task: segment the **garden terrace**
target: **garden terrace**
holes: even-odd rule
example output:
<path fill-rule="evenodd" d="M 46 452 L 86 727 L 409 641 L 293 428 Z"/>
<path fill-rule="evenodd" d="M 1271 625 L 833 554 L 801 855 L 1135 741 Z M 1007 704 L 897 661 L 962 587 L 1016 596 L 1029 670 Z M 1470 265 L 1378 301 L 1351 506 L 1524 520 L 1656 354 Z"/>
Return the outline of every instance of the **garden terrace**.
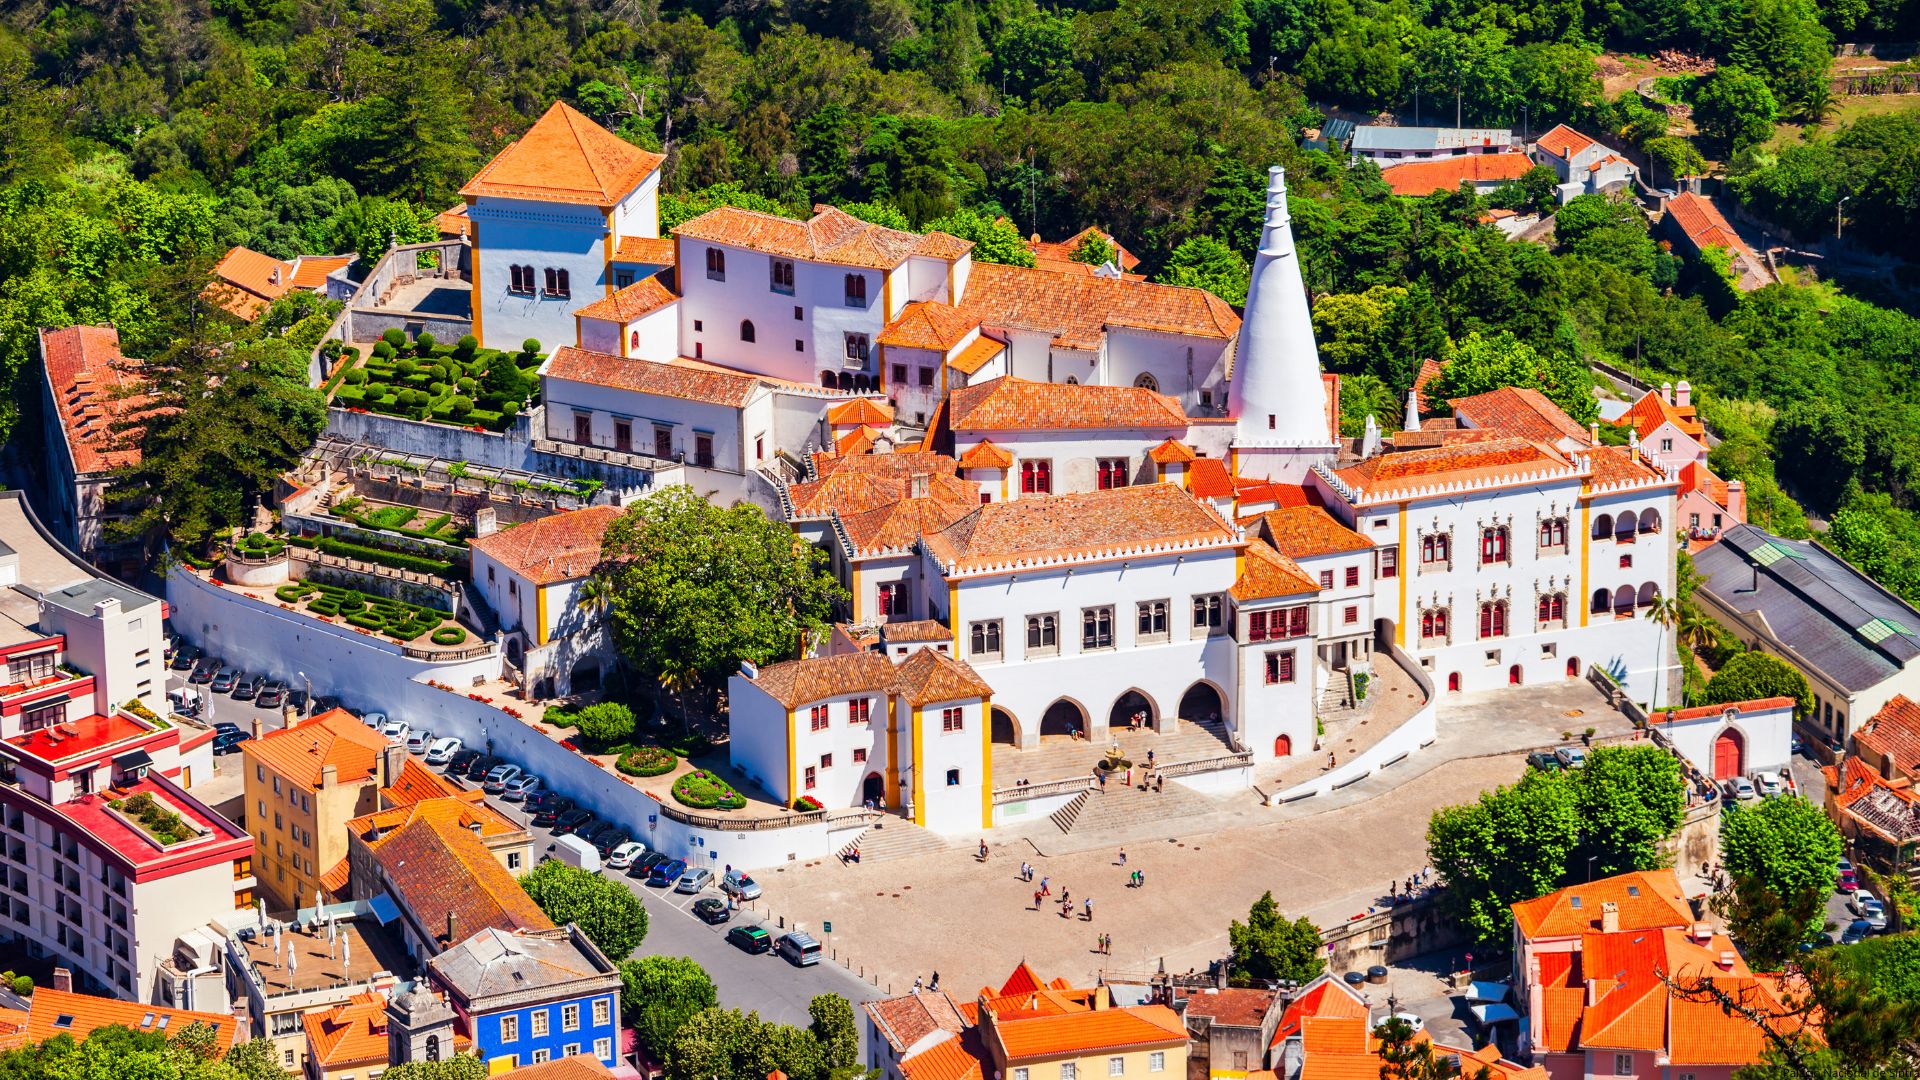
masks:
<path fill-rule="evenodd" d="M 483 654 L 492 647 L 470 627 L 464 625 L 452 614 L 423 606 L 316 581 L 294 580 L 280 586 L 251 586 L 231 583 L 212 571 L 188 563 L 187 568 L 201 578 L 218 583 L 227 592 L 238 593 L 268 605 L 366 634 L 401 647 L 407 655 L 436 662 Z"/>
<path fill-rule="evenodd" d="M 410 341 L 399 331 L 390 329 L 364 358 L 353 352 L 354 365 L 334 379 L 333 403 L 340 407 L 493 431 L 504 431 L 518 414 L 536 401 L 540 382 L 536 373 L 544 353 L 522 350 L 511 352 L 477 347 L 471 335 L 443 344 L 424 332 Z"/>

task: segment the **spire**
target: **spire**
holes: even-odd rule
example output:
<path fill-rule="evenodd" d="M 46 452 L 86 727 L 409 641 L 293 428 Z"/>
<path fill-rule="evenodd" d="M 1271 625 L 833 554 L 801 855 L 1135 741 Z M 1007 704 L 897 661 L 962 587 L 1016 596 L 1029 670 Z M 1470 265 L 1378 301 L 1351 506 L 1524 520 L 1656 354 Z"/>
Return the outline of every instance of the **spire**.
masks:
<path fill-rule="evenodd" d="M 1376 455 L 1380 452 L 1382 443 L 1381 431 L 1373 414 L 1369 413 L 1366 420 L 1360 451 L 1362 458 L 1369 458 Z"/>
<path fill-rule="evenodd" d="M 1415 389 L 1410 388 L 1407 394 L 1405 417 L 1403 430 L 1416 431 L 1420 429 L 1421 423 L 1418 406 L 1418 395 Z"/>
<path fill-rule="evenodd" d="M 1291 230 L 1283 169 L 1270 168 L 1266 209 L 1259 249 L 1256 254 L 1230 389 L 1229 412 L 1237 421 L 1237 443 L 1247 445 L 1328 447 L 1333 443 L 1321 374 L 1302 275 Z"/>

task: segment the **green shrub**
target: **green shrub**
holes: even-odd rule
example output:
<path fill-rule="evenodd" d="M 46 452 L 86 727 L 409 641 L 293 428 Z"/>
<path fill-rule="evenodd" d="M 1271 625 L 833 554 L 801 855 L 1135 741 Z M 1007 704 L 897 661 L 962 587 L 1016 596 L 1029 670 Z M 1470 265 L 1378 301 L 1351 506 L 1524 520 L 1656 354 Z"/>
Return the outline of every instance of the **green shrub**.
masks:
<path fill-rule="evenodd" d="M 331 537 L 324 537 L 316 541 L 317 549 L 328 554 L 444 577 L 452 571 L 454 564 L 450 561 L 383 549 L 350 542 Z"/>
<path fill-rule="evenodd" d="M 368 374 L 365 368 L 355 367 L 345 372 L 344 380 L 347 384 L 354 385 L 364 384 L 367 380 Z"/>
<path fill-rule="evenodd" d="M 473 411 L 474 403 L 470 398 L 463 395 L 456 395 L 448 403 L 449 411 L 456 417 L 464 418 Z"/>
<path fill-rule="evenodd" d="M 373 356 L 382 359 L 390 359 L 395 355 L 395 351 L 391 345 L 383 340 L 375 343 L 371 351 Z"/>
<path fill-rule="evenodd" d="M 502 403 L 499 411 L 502 417 L 507 418 L 511 418 L 518 414 L 520 407 L 520 403 L 515 401 L 507 401 Z"/>
<path fill-rule="evenodd" d="M 436 342 L 434 335 L 430 332 L 422 331 L 415 337 L 414 346 L 416 355 L 425 356 L 430 354 Z"/>
<path fill-rule="evenodd" d="M 471 396 L 478 385 L 473 377 L 463 376 L 458 378 L 455 384 L 461 394 Z"/>
<path fill-rule="evenodd" d="M 277 587 L 274 594 L 280 601 L 288 603 L 297 603 L 315 591 L 312 587 L 300 582 L 296 581 Z"/>
<path fill-rule="evenodd" d="M 20 975 L 12 978 L 9 983 L 9 987 L 15 995 L 23 997 L 30 995 L 33 991 L 35 984 L 31 976 Z"/>
<path fill-rule="evenodd" d="M 687 774 L 676 780 L 671 790 L 677 801 L 696 809 L 740 809 L 746 805 L 746 800 L 727 784 L 725 780 L 705 770 L 701 770 Z"/>
<path fill-rule="evenodd" d="M 430 382 L 426 388 L 429 394 L 436 399 L 442 395 L 447 391 L 448 385 L 445 381 L 434 380 Z"/>
<path fill-rule="evenodd" d="M 347 616 L 347 621 L 352 625 L 371 630 L 381 630 L 385 625 L 385 619 L 377 614 L 369 613 L 356 613 Z"/>
<path fill-rule="evenodd" d="M 616 762 L 616 769 L 624 774 L 640 777 L 650 777 L 662 775 L 672 771 L 677 765 L 678 759 L 672 752 L 660 747 L 647 746 L 634 749 L 620 756 Z"/>
<path fill-rule="evenodd" d="M 477 339 L 472 333 L 462 336 L 454 346 L 453 355 L 464 362 L 471 359 L 479 347 Z"/>
<path fill-rule="evenodd" d="M 431 640 L 435 644 L 445 646 L 454 646 L 463 643 L 467 636 L 465 630 L 457 626 L 444 626 L 432 631 Z"/>
<path fill-rule="evenodd" d="M 537 354 L 540 350 L 541 344 L 538 339 L 529 338 L 523 341 L 521 350 L 523 355 L 530 356 Z"/>
<path fill-rule="evenodd" d="M 406 338 L 404 332 L 397 328 L 391 328 L 383 332 L 381 339 L 395 350 L 402 348 L 406 343 Z"/>
<path fill-rule="evenodd" d="M 418 373 L 419 369 L 417 362 L 411 359 L 401 359 L 394 366 L 397 373 L 402 378 L 412 377 Z"/>

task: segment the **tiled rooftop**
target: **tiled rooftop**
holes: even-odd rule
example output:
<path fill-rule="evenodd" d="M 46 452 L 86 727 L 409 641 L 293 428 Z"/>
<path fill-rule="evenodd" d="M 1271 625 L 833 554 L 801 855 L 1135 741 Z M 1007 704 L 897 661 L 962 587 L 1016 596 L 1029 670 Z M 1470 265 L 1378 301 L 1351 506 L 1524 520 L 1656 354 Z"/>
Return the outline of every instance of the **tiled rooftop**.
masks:
<path fill-rule="evenodd" d="M 1212 508 L 1171 484 L 1151 484 L 1100 491 L 986 504 L 945 530 L 926 539 L 927 548 L 955 573 L 1008 565 L 1033 565 L 1072 557 L 1099 557 L 1172 544 L 1223 545 L 1234 543 L 1235 531 Z"/>
<path fill-rule="evenodd" d="M 623 513 L 619 508 L 610 506 L 589 506 L 513 526 L 471 541 L 472 548 L 500 562 L 505 568 L 538 586 L 587 577 L 600 560 L 602 539 L 609 525 Z"/>
<path fill-rule="evenodd" d="M 502 150 L 469 181 L 460 194 L 599 206 L 610 207 L 631 191 L 665 159 L 661 156 L 631 145 L 562 102 L 556 102 L 522 136 Z"/>

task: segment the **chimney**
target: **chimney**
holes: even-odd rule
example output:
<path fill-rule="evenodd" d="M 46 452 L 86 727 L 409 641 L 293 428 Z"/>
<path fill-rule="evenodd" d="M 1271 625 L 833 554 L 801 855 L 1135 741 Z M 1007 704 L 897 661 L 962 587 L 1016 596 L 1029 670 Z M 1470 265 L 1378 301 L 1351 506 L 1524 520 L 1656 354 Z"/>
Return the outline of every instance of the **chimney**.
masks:
<path fill-rule="evenodd" d="M 1598 1002 L 1597 981 L 1589 976 L 1584 982 L 1585 992 L 1584 1002 L 1586 1007 L 1594 1007 Z"/>
<path fill-rule="evenodd" d="M 497 510 L 491 506 L 478 509 L 474 514 L 473 526 L 475 539 L 492 535 L 498 531 Z"/>
<path fill-rule="evenodd" d="M 407 753 L 404 745 L 386 747 L 379 757 L 378 783 L 381 788 L 389 786 L 396 780 L 406 759 Z"/>
<path fill-rule="evenodd" d="M 336 786 L 338 782 L 338 771 L 336 765 L 329 763 L 322 766 L 320 777 L 320 789 L 325 790 L 330 789 Z"/>
<path fill-rule="evenodd" d="M 1731 950 L 1724 950 L 1719 954 L 1718 961 L 1718 967 L 1723 971 L 1732 971 L 1736 962 L 1737 954 Z"/>
<path fill-rule="evenodd" d="M 121 601 L 116 597 L 110 597 L 96 602 L 93 609 L 95 617 L 102 620 L 110 619 L 119 615 L 121 610 Z"/>
<path fill-rule="evenodd" d="M 1596 446 L 1600 445 L 1599 424 L 1597 420 L 1590 422 L 1589 429 L 1590 439 L 1590 443 Z"/>
<path fill-rule="evenodd" d="M 1674 388 L 1672 382 L 1662 382 L 1660 389 L 1660 396 L 1663 401 L 1668 404 L 1673 404 L 1674 398 L 1673 392 Z"/>
<path fill-rule="evenodd" d="M 1691 403 L 1691 387 L 1689 382 L 1683 379 L 1675 387 L 1675 394 L 1674 405 L 1681 407 L 1689 407 Z"/>
<path fill-rule="evenodd" d="M 284 728 L 291 729 L 298 726 L 298 721 L 297 710 L 292 709 L 291 706 L 283 707 L 283 714 L 285 718 Z"/>
<path fill-rule="evenodd" d="M 70 969 L 64 966 L 56 966 L 53 971 L 52 982 L 52 988 L 58 992 L 73 993 L 73 981 Z"/>
<path fill-rule="evenodd" d="M 262 719 L 257 715 L 252 719 L 251 730 L 252 737 L 256 740 L 263 738 L 264 734 L 264 727 Z"/>
<path fill-rule="evenodd" d="M 1711 940 L 1712 934 L 1712 930 L 1710 925 L 1706 923 L 1696 923 L 1692 928 L 1692 935 L 1695 942 L 1702 943 Z"/>
<path fill-rule="evenodd" d="M 452 910 L 448 910 L 446 918 L 447 929 L 446 934 L 447 943 L 449 947 L 456 943 L 456 936 L 458 920 L 457 913 Z"/>
<path fill-rule="evenodd" d="M 1617 903 L 1612 901 L 1607 901 L 1602 903 L 1601 922 L 1601 933 L 1619 933 L 1619 911 Z"/>
<path fill-rule="evenodd" d="M 1727 484 L 1727 505 L 1726 509 L 1735 522 L 1745 522 L 1747 518 L 1747 502 L 1744 481 L 1730 480 Z"/>

